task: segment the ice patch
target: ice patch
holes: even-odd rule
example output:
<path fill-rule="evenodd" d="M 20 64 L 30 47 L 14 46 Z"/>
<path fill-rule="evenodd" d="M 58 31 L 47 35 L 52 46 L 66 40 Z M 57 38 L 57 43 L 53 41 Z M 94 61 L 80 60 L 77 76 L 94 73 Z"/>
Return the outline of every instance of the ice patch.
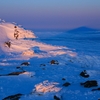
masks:
<path fill-rule="evenodd" d="M 41 93 L 54 92 L 58 92 L 62 89 L 59 87 L 55 87 L 60 83 L 54 82 L 50 82 L 47 80 L 45 81 L 43 81 L 43 82 L 36 85 L 35 86 L 35 90 L 34 88 L 33 93 L 36 92 L 37 93 Z"/>

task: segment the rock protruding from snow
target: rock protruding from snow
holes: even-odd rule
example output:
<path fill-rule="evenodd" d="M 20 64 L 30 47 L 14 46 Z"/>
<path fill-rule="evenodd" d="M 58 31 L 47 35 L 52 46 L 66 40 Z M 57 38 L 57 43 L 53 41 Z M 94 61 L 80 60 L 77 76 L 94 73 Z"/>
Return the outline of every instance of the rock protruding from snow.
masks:
<path fill-rule="evenodd" d="M 26 38 L 36 38 L 36 36 L 30 31 L 24 29 L 20 27 L 10 23 L 0 23 L 0 41 L 4 41 L 5 42 L 9 40 L 17 39 Z"/>
<path fill-rule="evenodd" d="M 98 84 L 96 80 L 90 80 L 92 81 L 87 81 L 83 83 L 80 84 L 87 88 L 98 86 Z"/>
<path fill-rule="evenodd" d="M 67 82 L 62 85 L 66 87 L 70 85 L 72 85 L 68 82 Z"/>
<path fill-rule="evenodd" d="M 88 78 L 89 77 L 89 73 L 88 75 L 85 69 L 84 71 L 81 72 L 80 75 L 81 76 L 85 78 Z"/>

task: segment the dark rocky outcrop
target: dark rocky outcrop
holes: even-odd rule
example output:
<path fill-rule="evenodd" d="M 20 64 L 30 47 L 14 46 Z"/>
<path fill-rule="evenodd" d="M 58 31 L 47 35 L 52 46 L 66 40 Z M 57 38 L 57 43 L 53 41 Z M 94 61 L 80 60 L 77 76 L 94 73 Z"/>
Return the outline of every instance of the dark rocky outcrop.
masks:
<path fill-rule="evenodd" d="M 9 41 L 7 42 L 5 42 L 5 46 L 9 47 L 10 49 L 11 45 L 11 42 Z"/>
<path fill-rule="evenodd" d="M 28 62 L 24 62 L 20 65 L 25 66 L 29 66 L 31 64 Z"/>
<path fill-rule="evenodd" d="M 87 88 L 98 86 L 97 81 L 95 80 L 90 80 L 92 81 L 87 81 L 83 83 L 79 83 L 82 85 Z"/>
<path fill-rule="evenodd" d="M 13 95 L 6 97 L 3 99 L 1 100 L 19 100 L 20 98 L 23 94 L 17 94 Z"/>
<path fill-rule="evenodd" d="M 89 77 L 89 73 L 88 75 L 85 69 L 84 71 L 81 72 L 80 75 L 81 76 L 85 78 L 88 78 Z"/>
<path fill-rule="evenodd" d="M 19 67 L 16 67 L 16 69 L 20 69 L 22 67 L 17 66 Z"/>
<path fill-rule="evenodd" d="M 62 80 L 67 80 L 64 78 L 62 78 Z"/>
<path fill-rule="evenodd" d="M 62 85 L 66 87 L 70 85 L 72 85 L 68 82 L 67 82 Z"/>
<path fill-rule="evenodd" d="M 24 73 L 25 72 L 27 71 L 22 71 L 20 72 L 14 72 L 7 74 L 7 76 L 12 75 L 19 75 Z"/>
<path fill-rule="evenodd" d="M 19 36 L 19 31 L 17 30 L 17 26 L 14 26 L 15 29 L 14 34 L 14 38 L 17 40 Z"/>
<path fill-rule="evenodd" d="M 57 64 L 58 66 L 59 62 L 56 60 L 52 60 L 51 59 L 50 64 Z"/>
<path fill-rule="evenodd" d="M 100 91 L 100 88 L 95 88 L 97 89 L 92 89 L 92 91 Z"/>
<path fill-rule="evenodd" d="M 0 75 L 1 76 L 7 76 L 18 75 L 25 73 L 27 71 L 21 71 L 19 72 L 12 72 L 8 74 Z"/>
<path fill-rule="evenodd" d="M 60 98 L 55 95 L 54 96 L 54 100 L 60 100 Z"/>

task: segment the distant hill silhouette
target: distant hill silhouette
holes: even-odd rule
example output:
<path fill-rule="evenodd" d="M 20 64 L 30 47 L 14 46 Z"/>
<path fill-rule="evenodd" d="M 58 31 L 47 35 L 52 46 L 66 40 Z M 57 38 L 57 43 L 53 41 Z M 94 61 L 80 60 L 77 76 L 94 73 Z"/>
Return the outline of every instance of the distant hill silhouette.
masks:
<path fill-rule="evenodd" d="M 76 28 L 68 31 L 69 33 L 73 33 L 74 31 L 74 33 L 81 32 L 87 32 L 98 31 L 98 30 L 86 27 L 78 27 L 80 28 Z"/>

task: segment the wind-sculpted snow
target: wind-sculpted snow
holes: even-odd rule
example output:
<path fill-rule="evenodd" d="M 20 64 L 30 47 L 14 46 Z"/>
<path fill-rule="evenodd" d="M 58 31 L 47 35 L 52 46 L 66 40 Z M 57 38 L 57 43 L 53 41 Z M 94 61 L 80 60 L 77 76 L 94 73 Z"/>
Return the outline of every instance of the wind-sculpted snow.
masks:
<path fill-rule="evenodd" d="M 20 27 L 10 23 L 0 23 L 0 41 L 4 41 L 3 42 L 10 40 L 14 40 L 15 39 L 14 34 L 16 30 L 18 33 L 18 39 L 25 38 L 36 38 L 36 36 L 30 31 L 24 29 Z"/>
<path fill-rule="evenodd" d="M 59 46 L 55 46 L 43 43 L 37 42 L 36 40 L 32 40 L 33 38 L 37 38 L 32 32 L 24 29 L 16 25 L 9 23 L 1 23 L 0 26 L 0 36 L 1 34 L 0 41 L 0 47 L 1 51 L 5 52 L 4 53 L 8 55 L 12 55 L 13 57 L 13 53 L 15 56 L 15 52 L 18 57 L 22 57 L 23 60 L 23 56 L 30 58 L 31 57 L 39 57 L 39 58 L 43 57 L 47 57 L 59 55 L 67 54 L 71 56 L 76 56 L 76 53 L 73 52 L 69 50 L 68 49 L 67 47 Z"/>
<path fill-rule="evenodd" d="M 58 87 L 55 86 L 59 84 L 60 83 L 55 82 L 48 82 L 48 80 L 45 81 L 42 82 L 44 83 L 40 83 L 36 85 L 35 84 L 35 88 L 32 93 L 40 93 L 40 94 L 48 92 L 58 92 L 62 89 Z"/>

